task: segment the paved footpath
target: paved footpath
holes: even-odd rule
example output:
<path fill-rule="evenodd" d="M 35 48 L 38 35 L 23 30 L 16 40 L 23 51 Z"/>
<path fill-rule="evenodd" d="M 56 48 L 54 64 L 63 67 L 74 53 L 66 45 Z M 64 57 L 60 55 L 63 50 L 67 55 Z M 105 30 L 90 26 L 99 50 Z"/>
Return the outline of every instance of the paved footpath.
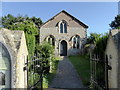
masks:
<path fill-rule="evenodd" d="M 53 80 L 51 86 L 50 84 L 49 88 L 83 88 L 83 85 L 81 80 L 79 76 L 78 75 L 78 74 L 75 69 L 71 63 L 66 56 L 65 58 L 62 59 L 64 60 L 59 61 L 58 67 L 56 75 Z"/>

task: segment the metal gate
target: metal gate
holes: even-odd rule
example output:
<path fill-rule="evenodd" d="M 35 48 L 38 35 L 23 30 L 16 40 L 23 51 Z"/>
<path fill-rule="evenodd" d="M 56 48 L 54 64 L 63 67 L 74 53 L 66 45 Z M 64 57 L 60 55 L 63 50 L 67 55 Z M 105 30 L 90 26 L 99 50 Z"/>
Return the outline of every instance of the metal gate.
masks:
<path fill-rule="evenodd" d="M 27 61 L 25 70 L 26 68 L 27 72 L 27 77 L 28 89 L 31 90 L 35 89 L 36 90 L 37 89 L 42 90 L 43 89 L 42 85 L 43 87 L 42 83 L 43 79 L 42 75 L 43 77 L 43 72 L 44 72 L 43 68 L 42 64 L 43 66 L 42 57 L 39 55 L 35 55 L 28 60 Z"/>
<path fill-rule="evenodd" d="M 90 64 L 91 78 L 91 88 L 97 90 L 95 89 L 102 90 L 107 90 L 108 88 L 108 64 L 107 60 L 100 60 L 97 55 L 92 55 L 94 56 L 91 56 L 90 60 Z"/>

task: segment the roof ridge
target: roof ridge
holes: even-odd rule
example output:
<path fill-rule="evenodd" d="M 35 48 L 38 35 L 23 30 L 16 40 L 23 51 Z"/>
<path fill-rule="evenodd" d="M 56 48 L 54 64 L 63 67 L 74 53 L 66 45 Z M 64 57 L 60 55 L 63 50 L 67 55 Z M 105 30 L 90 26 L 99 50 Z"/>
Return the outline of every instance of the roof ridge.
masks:
<path fill-rule="evenodd" d="M 41 25 L 41 27 L 51 20 L 55 18 L 53 17 L 55 17 L 61 13 L 63 12 L 64 13 L 68 15 L 72 18 L 75 18 L 73 19 L 79 23 L 79 24 L 86 28 L 87 28 L 89 27 L 78 19 L 73 16 L 64 10 L 63 10 L 51 18 Z"/>

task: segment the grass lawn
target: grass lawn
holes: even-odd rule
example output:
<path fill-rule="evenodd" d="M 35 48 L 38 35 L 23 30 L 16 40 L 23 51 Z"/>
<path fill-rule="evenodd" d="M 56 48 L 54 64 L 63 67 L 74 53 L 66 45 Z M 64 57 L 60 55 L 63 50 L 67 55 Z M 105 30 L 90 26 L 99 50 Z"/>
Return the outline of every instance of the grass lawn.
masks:
<path fill-rule="evenodd" d="M 69 56 L 69 60 L 71 61 L 78 73 L 82 81 L 84 86 L 88 86 L 90 83 L 90 60 L 88 56 L 81 56 L 83 55 L 79 56 L 81 55 L 77 55 L 75 56 Z"/>

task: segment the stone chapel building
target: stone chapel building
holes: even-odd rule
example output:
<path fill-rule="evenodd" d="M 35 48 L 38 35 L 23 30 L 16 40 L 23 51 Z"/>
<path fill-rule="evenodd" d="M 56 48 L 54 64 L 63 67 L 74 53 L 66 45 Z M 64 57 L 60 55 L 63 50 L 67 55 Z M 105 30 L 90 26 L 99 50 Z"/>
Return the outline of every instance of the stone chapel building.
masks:
<path fill-rule="evenodd" d="M 40 43 L 44 42 L 45 41 L 49 42 L 50 43 L 54 46 L 55 50 L 55 54 L 58 56 L 67 56 L 76 54 L 81 53 L 83 45 L 86 43 L 87 35 L 87 28 L 89 27 L 82 22 L 77 19 L 76 18 L 65 11 L 64 10 L 62 11 L 50 19 L 41 26 L 40 31 Z"/>
<path fill-rule="evenodd" d="M 1 28 L 0 31 L 0 90 L 3 88 L 27 88 L 27 72 L 25 69 L 24 71 L 25 63 L 27 63 L 27 57 L 28 53 L 26 43 L 24 32 L 25 31 L 20 31 L 16 30 L 12 31 L 7 29 Z"/>

